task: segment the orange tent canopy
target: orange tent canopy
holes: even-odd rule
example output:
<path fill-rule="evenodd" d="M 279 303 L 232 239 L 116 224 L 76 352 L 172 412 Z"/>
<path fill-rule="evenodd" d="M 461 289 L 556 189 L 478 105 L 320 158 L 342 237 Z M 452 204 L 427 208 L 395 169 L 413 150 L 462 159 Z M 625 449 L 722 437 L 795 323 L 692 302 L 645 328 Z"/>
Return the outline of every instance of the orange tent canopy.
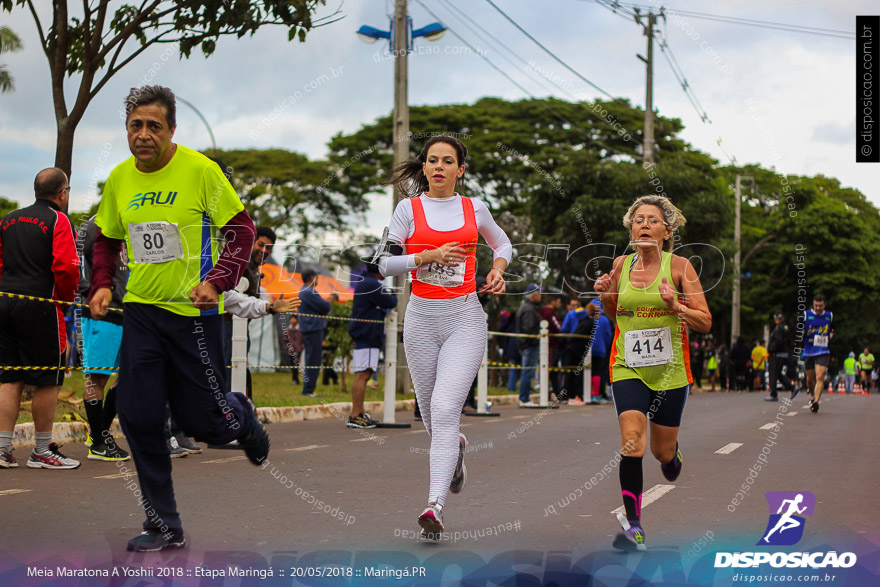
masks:
<path fill-rule="evenodd" d="M 262 286 L 271 296 L 276 297 L 283 293 L 288 297 L 296 297 L 303 284 L 300 273 L 289 274 L 282 266 L 265 264 L 260 267 L 263 274 Z M 324 275 L 318 275 L 318 280 L 315 289 L 325 300 L 332 293 L 337 294 L 341 303 L 353 300 L 353 290 L 347 287 L 335 278 Z"/>

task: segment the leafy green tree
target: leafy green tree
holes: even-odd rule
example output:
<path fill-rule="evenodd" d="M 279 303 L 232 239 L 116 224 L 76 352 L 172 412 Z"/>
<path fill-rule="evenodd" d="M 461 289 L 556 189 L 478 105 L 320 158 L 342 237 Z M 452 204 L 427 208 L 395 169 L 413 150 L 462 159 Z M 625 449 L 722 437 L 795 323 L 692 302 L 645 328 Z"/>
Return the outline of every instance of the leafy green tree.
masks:
<path fill-rule="evenodd" d="M 521 290 L 529 281 L 543 281 L 572 293 L 590 293 L 597 272 L 608 271 L 614 255 L 624 253 L 629 241 L 620 221 L 634 198 L 647 193 L 666 193 L 687 213 L 691 209 L 703 212 L 702 221 L 689 224 L 682 233 L 683 242 L 710 243 L 730 223 L 723 211 L 730 206 L 726 188 L 715 168 L 718 162 L 699 152 L 677 137 L 682 128 L 680 120 L 658 117 L 657 141 L 660 146 L 657 166 L 647 169 L 640 160 L 640 136 L 627 129 L 641 129 L 643 113 L 622 102 L 571 103 L 554 99 L 511 101 L 485 97 L 472 105 L 450 105 L 410 108 L 411 155 L 415 157 L 429 135 L 443 133 L 459 136 L 469 149 L 467 172 L 460 192 L 487 200 L 503 228 L 519 228 L 509 233 L 517 249 L 511 268 L 511 291 Z M 330 161 L 348 165 L 342 188 L 365 194 L 383 191 L 392 162 L 391 119 L 386 116 L 348 136 L 338 135 L 330 141 Z M 712 257 L 719 275 L 723 268 L 721 252 Z M 479 267 L 491 266 L 481 257 Z"/>
<path fill-rule="evenodd" d="M 52 4 L 52 19 L 48 26 L 41 21 L 35 0 L 0 0 L 0 10 L 11 11 L 17 6 L 27 6 L 39 33 L 40 43 L 49 63 L 51 86 L 57 129 L 55 165 L 70 175 L 75 130 L 90 103 L 109 80 L 124 67 L 151 46 L 162 44 L 176 45 L 180 58 L 188 58 L 197 46 L 206 57 L 212 54 L 220 37 L 253 35 L 261 26 L 274 25 L 287 27 L 289 40 L 297 38 L 302 42 L 310 28 L 333 21 L 335 14 L 313 21 L 312 14 L 326 0 L 188 0 L 184 2 L 165 0 L 146 0 L 142 2 L 121 4 L 105 0 L 83 1 L 81 15 L 71 12 L 68 0 L 55 0 Z M 79 86 L 73 104 L 69 107 L 64 91 L 64 79 L 79 76 Z"/>
<path fill-rule="evenodd" d="M 0 197 L 0 219 L 4 218 L 8 213 L 19 208 L 21 206 L 15 202 L 9 200 L 4 198 Z"/>
<path fill-rule="evenodd" d="M 651 193 L 668 194 L 689 220 L 680 232 L 676 253 L 689 257 L 699 273 L 713 317 L 713 333 L 723 343 L 729 342 L 734 248 L 735 175 L 753 176 L 755 185 L 744 184 L 742 211 L 742 333 L 748 337 L 761 336 L 775 308 L 783 308 L 792 327 L 802 306 L 809 308 L 813 293 L 824 292 L 835 315 L 836 332 L 831 351 L 842 354 L 868 345 L 880 349 L 875 319 L 865 314 L 880 303 L 880 268 L 876 263 L 880 213 L 862 194 L 827 177 L 784 176 L 758 165 L 724 166 L 680 139 L 680 120 L 658 117 L 656 166 L 645 165 L 640 157 L 641 138 L 636 130 L 619 135 L 616 128 L 641 129 L 642 111 L 619 102 L 569 103 L 553 99 L 510 102 L 489 97 L 472 104 L 411 108 L 411 155 L 415 157 L 429 135 L 443 133 L 458 135 L 469 149 L 467 174 L 458 191 L 485 199 L 516 247 L 508 290 L 518 292 L 532 280 L 563 288 L 569 293 L 590 292 L 597 273 L 608 271 L 613 257 L 628 251 L 628 236 L 622 225 L 622 217 L 636 196 Z M 345 167 L 337 189 L 363 194 L 383 192 L 392 165 L 391 118 L 384 117 L 350 135 L 338 135 L 329 142 L 331 162 Z M 800 301 L 798 281 L 801 270 L 807 275 L 806 303 Z M 478 248 L 478 269 L 490 266 L 489 252 Z M 519 303 L 519 297 L 509 296 L 500 302 L 511 310 Z M 807 249 L 803 262 L 796 258 L 796 245 Z"/>
<path fill-rule="evenodd" d="M 352 214 L 367 211 L 367 201 L 362 193 L 349 189 L 338 189 L 342 181 L 336 166 L 325 161 L 310 161 L 306 156 L 281 149 L 252 150 L 206 150 L 205 154 L 220 160 L 230 169 L 233 185 L 257 225 L 264 224 L 277 229 L 282 235 L 291 234 L 306 240 L 317 232 L 345 232 Z"/>
<path fill-rule="evenodd" d="M 18 51 L 22 49 L 22 44 L 19 37 L 8 27 L 4 26 L 0 26 L 0 54 Z M 14 78 L 9 72 L 6 66 L 0 64 L 0 93 L 10 92 L 14 90 Z"/>

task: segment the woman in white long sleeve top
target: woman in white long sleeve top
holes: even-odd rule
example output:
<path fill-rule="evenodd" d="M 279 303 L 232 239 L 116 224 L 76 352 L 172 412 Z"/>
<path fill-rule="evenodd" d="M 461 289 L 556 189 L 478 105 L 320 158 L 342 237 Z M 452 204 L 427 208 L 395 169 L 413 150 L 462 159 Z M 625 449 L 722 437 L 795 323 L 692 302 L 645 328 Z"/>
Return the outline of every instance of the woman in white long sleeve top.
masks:
<path fill-rule="evenodd" d="M 463 460 L 468 440 L 459 432 L 461 409 L 481 362 L 487 338 L 487 327 L 483 311 L 476 294 L 476 245 L 481 234 L 494 252 L 493 266 L 488 272 L 483 290 L 496 295 L 504 293 L 506 286 L 503 275 L 512 253 L 510 241 L 481 200 L 462 197 L 455 192 L 456 181 L 464 175 L 467 150 L 460 140 L 440 134 L 428 140 L 418 157 L 397 167 L 391 182 L 410 197 L 401 201 L 395 210 L 388 231 L 391 253 L 383 256 L 379 263 L 383 276 L 412 273 L 412 294 L 407 305 L 404 323 L 404 346 L 423 422 L 431 438 L 430 461 L 430 487 L 427 507 L 417 519 L 426 537 L 439 538 L 444 529 L 442 514 L 448 492 L 458 493 L 465 486 L 466 472 Z"/>

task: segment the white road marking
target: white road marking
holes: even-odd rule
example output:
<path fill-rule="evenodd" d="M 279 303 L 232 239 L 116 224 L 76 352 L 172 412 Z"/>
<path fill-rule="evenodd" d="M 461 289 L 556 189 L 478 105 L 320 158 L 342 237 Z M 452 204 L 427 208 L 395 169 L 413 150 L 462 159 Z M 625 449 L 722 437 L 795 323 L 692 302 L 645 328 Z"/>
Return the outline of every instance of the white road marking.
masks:
<path fill-rule="evenodd" d="M 0 495 L 9 495 L 28 492 L 32 491 L 33 490 L 25 489 L 10 489 L 6 490 L 0 490 Z"/>
<path fill-rule="evenodd" d="M 242 460 L 248 459 L 246 456 L 237 456 L 235 457 L 225 458 L 206 461 L 203 461 L 203 463 L 224 463 Z"/>
<path fill-rule="evenodd" d="M 642 498 L 641 508 L 643 509 L 676 487 L 673 485 L 666 485 L 658 484 L 644 492 Z M 613 514 L 619 514 L 617 513 L 625 514 L 625 510 L 624 505 L 610 512 Z"/>
<path fill-rule="evenodd" d="M 93 478 L 98 479 L 115 479 L 122 478 L 126 476 L 132 476 L 132 475 L 136 476 L 138 474 L 134 471 L 127 473 L 113 474 L 111 475 L 97 476 Z"/>
<path fill-rule="evenodd" d="M 717 454 L 729 454 L 731 453 L 743 445 L 743 443 L 734 443 L 732 442 L 714 452 Z"/>
<path fill-rule="evenodd" d="M 799 412 L 795 411 L 787 414 L 785 415 L 789 417 L 797 415 L 798 413 Z"/>
<path fill-rule="evenodd" d="M 759 428 L 761 430 L 769 430 L 779 426 L 779 423 L 775 422 L 771 422 L 764 425 Z"/>
<path fill-rule="evenodd" d="M 331 445 L 310 445 L 306 446 L 293 448 L 284 449 L 287 451 L 292 451 L 296 452 L 299 451 L 303 451 L 315 449 L 322 448 L 330 446 Z"/>
<path fill-rule="evenodd" d="M 373 441 L 377 441 L 380 439 L 384 439 L 388 437 L 385 437 L 374 436 L 372 437 L 367 437 L 359 439 L 354 439 L 349 442 L 362 442 Z"/>

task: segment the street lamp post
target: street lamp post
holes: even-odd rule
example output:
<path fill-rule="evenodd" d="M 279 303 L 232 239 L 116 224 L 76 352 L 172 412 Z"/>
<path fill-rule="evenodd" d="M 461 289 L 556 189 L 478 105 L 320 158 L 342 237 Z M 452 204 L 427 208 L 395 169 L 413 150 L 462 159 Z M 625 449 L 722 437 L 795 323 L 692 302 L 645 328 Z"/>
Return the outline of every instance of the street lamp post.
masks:
<path fill-rule="evenodd" d="M 415 30 L 412 29 L 412 20 L 407 14 L 407 0 L 395 0 L 395 13 L 390 25 L 390 31 L 384 31 L 365 25 L 360 27 L 357 32 L 359 37 L 369 43 L 382 39 L 389 39 L 391 52 L 394 56 L 394 107 L 392 119 L 393 145 L 393 164 L 395 168 L 409 158 L 409 133 L 408 82 L 408 54 L 412 50 L 414 38 L 424 37 L 431 41 L 435 41 L 442 37 L 446 29 L 439 23 L 433 23 Z M 394 276 L 394 288 L 400 295 L 397 309 L 401 317 L 405 315 L 409 294 L 406 288 L 406 275 Z M 397 394 L 404 394 L 409 391 L 410 383 L 409 371 L 403 370 L 397 378 Z M 394 191 L 394 209 L 405 196 L 395 186 Z M 398 365 L 405 364 L 405 354 L 401 343 L 398 347 Z"/>

